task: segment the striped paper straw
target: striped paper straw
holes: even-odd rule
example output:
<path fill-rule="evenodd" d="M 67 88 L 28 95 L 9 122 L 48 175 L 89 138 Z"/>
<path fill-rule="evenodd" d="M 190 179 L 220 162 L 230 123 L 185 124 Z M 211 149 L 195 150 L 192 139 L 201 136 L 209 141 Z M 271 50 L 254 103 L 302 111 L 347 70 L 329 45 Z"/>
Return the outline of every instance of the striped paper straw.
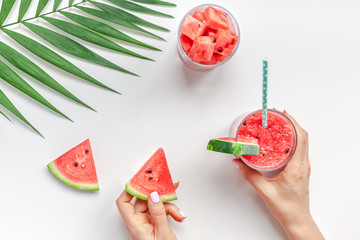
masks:
<path fill-rule="evenodd" d="M 263 82 L 262 105 L 262 125 L 265 129 L 267 126 L 267 103 L 268 85 L 268 58 L 265 57 L 263 61 Z"/>

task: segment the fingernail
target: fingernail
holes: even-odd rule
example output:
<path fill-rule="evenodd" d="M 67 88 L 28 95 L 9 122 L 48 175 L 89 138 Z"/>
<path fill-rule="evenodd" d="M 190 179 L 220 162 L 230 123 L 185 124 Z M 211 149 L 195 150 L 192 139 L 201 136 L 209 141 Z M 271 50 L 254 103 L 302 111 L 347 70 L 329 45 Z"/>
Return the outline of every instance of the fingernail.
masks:
<path fill-rule="evenodd" d="M 236 166 L 234 167 L 239 168 L 240 166 L 239 162 L 234 159 L 233 158 L 232 163 Z"/>
<path fill-rule="evenodd" d="M 179 214 L 183 217 L 186 218 L 187 216 L 183 211 L 179 210 Z"/>
<path fill-rule="evenodd" d="M 152 192 L 150 195 L 150 197 L 153 203 L 158 203 L 160 200 L 159 194 L 155 191 L 156 192 Z"/>

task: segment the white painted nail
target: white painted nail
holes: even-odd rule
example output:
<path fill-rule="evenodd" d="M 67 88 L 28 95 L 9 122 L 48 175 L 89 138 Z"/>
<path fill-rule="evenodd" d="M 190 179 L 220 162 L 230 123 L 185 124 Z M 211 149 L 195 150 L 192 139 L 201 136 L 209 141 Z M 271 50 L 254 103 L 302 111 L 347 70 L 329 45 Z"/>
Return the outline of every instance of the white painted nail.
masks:
<path fill-rule="evenodd" d="M 179 214 L 183 217 L 186 218 L 187 216 L 183 211 L 179 210 Z"/>
<path fill-rule="evenodd" d="M 153 203 L 158 203 L 160 200 L 159 194 L 155 191 L 156 192 L 152 192 L 150 195 L 150 197 Z"/>
<path fill-rule="evenodd" d="M 232 161 L 236 168 L 239 168 L 240 166 L 239 162 L 234 159 Z"/>

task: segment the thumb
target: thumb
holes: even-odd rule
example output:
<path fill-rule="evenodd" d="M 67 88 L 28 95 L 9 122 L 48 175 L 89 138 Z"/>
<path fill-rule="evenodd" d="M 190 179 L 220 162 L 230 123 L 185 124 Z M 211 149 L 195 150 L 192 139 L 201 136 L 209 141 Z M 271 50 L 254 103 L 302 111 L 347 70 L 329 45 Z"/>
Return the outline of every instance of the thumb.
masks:
<path fill-rule="evenodd" d="M 267 182 L 266 178 L 263 176 L 257 171 L 251 168 L 244 163 L 244 162 L 237 158 L 236 158 L 231 161 L 234 163 L 234 164 L 240 171 L 245 180 L 247 180 L 255 189 L 255 190 L 259 191 Z"/>
<path fill-rule="evenodd" d="M 164 205 L 159 196 L 159 194 L 155 191 L 150 194 L 150 198 L 148 201 L 148 206 L 150 215 L 152 218 L 154 225 L 155 230 L 161 235 L 166 232 L 170 228 Z"/>

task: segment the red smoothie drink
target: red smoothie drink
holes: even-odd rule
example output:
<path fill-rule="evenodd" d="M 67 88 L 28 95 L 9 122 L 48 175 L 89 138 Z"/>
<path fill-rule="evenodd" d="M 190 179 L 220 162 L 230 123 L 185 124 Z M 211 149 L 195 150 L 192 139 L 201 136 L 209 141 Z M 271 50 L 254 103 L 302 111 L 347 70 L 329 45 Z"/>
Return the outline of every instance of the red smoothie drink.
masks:
<path fill-rule="evenodd" d="M 262 114 L 261 110 L 250 113 L 245 116 L 243 115 L 238 118 L 233 124 L 237 126 L 235 134 L 236 134 L 235 139 L 248 139 L 257 140 L 260 147 L 259 156 L 239 156 L 247 165 L 257 170 L 266 176 L 271 177 L 279 173 L 290 159 L 295 151 L 297 143 L 297 134 L 294 126 L 288 117 L 287 117 L 282 113 L 276 110 L 271 110 L 269 109 L 267 114 L 267 128 L 263 128 L 262 123 Z M 233 134 L 234 134 L 235 127 L 233 127 Z"/>

